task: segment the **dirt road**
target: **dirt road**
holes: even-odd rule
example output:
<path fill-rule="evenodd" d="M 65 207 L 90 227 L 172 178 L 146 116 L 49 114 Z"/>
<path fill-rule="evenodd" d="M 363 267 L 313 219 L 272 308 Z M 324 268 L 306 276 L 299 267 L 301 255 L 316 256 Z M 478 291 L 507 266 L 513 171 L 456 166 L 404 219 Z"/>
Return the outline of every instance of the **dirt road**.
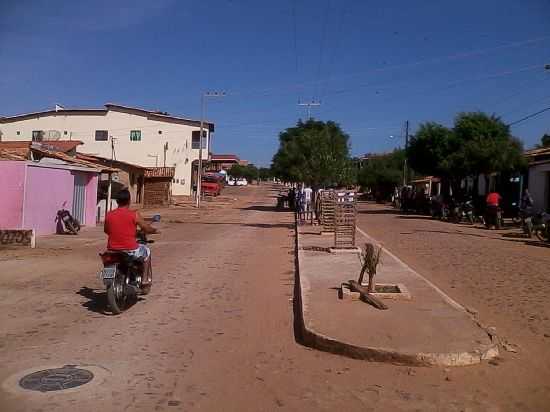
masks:
<path fill-rule="evenodd" d="M 273 210 L 273 193 L 267 186 L 229 189 L 225 193 L 238 199 L 210 205 L 199 215 L 195 210 L 182 208 L 163 212 L 162 233 L 152 247 L 155 277 L 152 293 L 119 317 L 104 314 L 105 296 L 95 274 L 99 267 L 98 254 L 105 241 L 99 228 L 87 230 L 77 237 L 55 237 L 42 240 L 38 250 L 19 252 L 0 252 L 0 385 L 0 411 L 143 411 L 166 410 L 189 411 L 314 411 L 417 410 L 421 411 L 508 410 L 543 410 L 550 398 L 548 379 L 531 380 L 526 383 L 515 381 L 513 371 L 527 365 L 508 356 L 498 364 L 459 369 L 411 368 L 353 360 L 309 349 L 294 340 L 292 302 L 294 271 L 292 214 Z M 23 393 L 6 384 L 12 376 L 25 370 L 67 364 L 90 364 L 104 371 L 102 376 L 72 392 Z M 536 359 L 536 354 L 519 353 L 518 358 Z"/>
<path fill-rule="evenodd" d="M 408 264 L 433 282 L 461 304 L 477 311 L 480 320 L 486 325 L 496 327 L 498 335 L 511 344 L 512 349 L 519 349 L 516 353 L 503 351 L 503 358 L 495 368 L 500 371 L 490 383 L 494 391 L 502 391 L 503 404 L 513 409 L 512 405 L 529 410 L 550 410 L 550 286 L 550 247 L 538 241 L 525 239 L 518 227 L 499 231 L 487 230 L 480 225 L 454 224 L 438 221 L 425 216 L 399 214 L 394 208 L 369 203 L 360 205 L 359 226 L 366 231 Z"/>

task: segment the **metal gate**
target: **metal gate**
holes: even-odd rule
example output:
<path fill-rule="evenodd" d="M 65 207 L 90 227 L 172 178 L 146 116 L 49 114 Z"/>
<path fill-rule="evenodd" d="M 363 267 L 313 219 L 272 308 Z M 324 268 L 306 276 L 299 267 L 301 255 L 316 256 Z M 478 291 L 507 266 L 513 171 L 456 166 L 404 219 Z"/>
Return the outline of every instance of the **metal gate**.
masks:
<path fill-rule="evenodd" d="M 86 193 L 85 195 L 87 178 L 85 174 L 81 173 L 75 173 L 74 178 L 74 183 L 73 202 L 72 213 L 73 217 L 77 219 L 81 224 L 85 224 L 84 219 L 85 215 Z"/>

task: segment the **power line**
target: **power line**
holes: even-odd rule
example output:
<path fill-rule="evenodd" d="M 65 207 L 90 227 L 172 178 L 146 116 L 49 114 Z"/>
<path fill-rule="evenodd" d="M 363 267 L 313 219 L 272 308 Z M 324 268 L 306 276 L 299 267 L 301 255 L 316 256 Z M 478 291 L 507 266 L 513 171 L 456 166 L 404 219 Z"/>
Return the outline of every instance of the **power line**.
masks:
<path fill-rule="evenodd" d="M 319 54 L 319 60 L 317 68 L 317 76 L 318 86 L 322 85 L 321 84 L 321 70 L 324 54 L 326 39 L 328 21 L 328 17 L 330 8 L 330 0 L 327 0 L 326 5 L 323 22 Z M 318 89 L 317 94 L 319 95 L 321 89 Z"/>
<path fill-rule="evenodd" d="M 296 1 L 298 0 L 293 0 L 292 3 L 292 9 L 293 31 L 293 41 L 295 60 L 295 67 L 296 75 L 298 75 L 299 70 L 298 72 L 299 63 L 298 59 L 297 42 L 297 28 L 296 7 Z"/>
<path fill-rule="evenodd" d="M 328 61 L 327 68 L 327 72 L 321 90 L 319 94 L 319 98 L 322 98 L 326 89 L 328 81 L 330 80 L 331 74 L 331 70 L 334 64 L 335 56 L 340 44 L 341 34 L 343 25 L 344 17 L 347 13 L 346 5 L 342 5 L 340 8 L 340 12 L 337 27 L 335 39 Z"/>
<path fill-rule="evenodd" d="M 547 111 L 550 110 L 550 107 L 548 107 L 541 110 L 526 116 L 520 119 L 515 121 L 508 124 L 508 126 L 512 126 L 525 121 L 529 119 L 537 116 L 542 113 Z"/>
<path fill-rule="evenodd" d="M 494 51 L 534 44 L 542 41 L 549 40 L 550 36 L 544 36 L 525 40 L 512 42 L 484 49 L 479 49 L 468 52 L 459 52 L 454 54 L 419 60 L 412 62 L 393 65 L 375 68 L 361 72 L 343 74 L 334 78 L 340 79 L 353 77 L 370 73 L 379 73 L 398 69 L 402 69 L 430 64 L 464 59 L 483 55 Z M 231 92 L 227 94 L 233 96 L 254 94 L 258 93 L 263 95 L 276 94 L 286 91 L 293 91 L 299 88 L 320 84 L 320 80 L 312 80 L 304 82 L 292 84 L 287 87 L 276 87 L 261 89 L 251 89 L 247 91 L 237 92 Z"/>

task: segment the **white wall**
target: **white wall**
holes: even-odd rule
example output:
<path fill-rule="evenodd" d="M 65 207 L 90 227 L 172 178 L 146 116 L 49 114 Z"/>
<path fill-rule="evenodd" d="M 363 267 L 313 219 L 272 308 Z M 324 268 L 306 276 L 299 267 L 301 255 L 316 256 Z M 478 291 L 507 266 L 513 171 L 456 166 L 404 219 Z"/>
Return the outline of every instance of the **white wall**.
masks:
<path fill-rule="evenodd" d="M 144 116 L 109 110 L 105 115 L 79 114 L 65 114 L 61 111 L 54 115 L 47 115 L 40 117 L 16 121 L 11 123 L 0 123 L 0 134 L 2 141 L 19 140 L 32 140 L 32 130 L 42 130 L 46 132 L 44 139 L 48 139 L 48 131 L 53 130 L 59 131 L 60 138 L 64 140 L 80 140 L 85 143 L 76 150 L 109 158 L 111 158 L 111 141 L 95 141 L 95 130 L 107 130 L 109 135 L 115 138 L 115 154 L 117 159 L 144 166 L 155 167 L 155 158 L 147 155 L 158 155 L 158 166 L 163 166 L 164 143 L 168 142 L 168 150 L 166 154 L 166 167 L 176 167 L 175 178 L 178 183 L 173 183 L 173 195 L 191 195 L 191 167 L 192 161 L 198 159 L 199 149 L 191 149 L 192 131 L 199 130 L 199 127 L 148 119 Z M 130 141 L 130 130 L 141 130 L 141 141 L 136 142 Z M 206 148 L 203 152 L 203 159 L 208 157 L 209 138 Z"/>
<path fill-rule="evenodd" d="M 550 206 L 548 203 L 550 189 L 549 185 L 550 163 L 548 163 L 529 167 L 529 177 L 528 186 L 530 194 L 533 198 L 536 209 L 543 209 L 547 210 Z"/>

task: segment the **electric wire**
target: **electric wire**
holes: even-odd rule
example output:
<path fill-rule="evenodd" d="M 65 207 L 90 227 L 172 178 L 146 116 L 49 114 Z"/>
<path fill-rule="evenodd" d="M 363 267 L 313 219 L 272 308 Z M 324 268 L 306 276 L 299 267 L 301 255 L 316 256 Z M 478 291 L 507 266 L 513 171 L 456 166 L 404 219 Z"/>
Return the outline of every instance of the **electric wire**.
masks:
<path fill-rule="evenodd" d="M 543 109 L 531 114 L 524 117 L 518 120 L 508 123 L 508 126 L 511 126 L 516 125 L 530 119 L 539 115 L 545 112 L 550 110 L 550 107 L 547 107 Z"/>

